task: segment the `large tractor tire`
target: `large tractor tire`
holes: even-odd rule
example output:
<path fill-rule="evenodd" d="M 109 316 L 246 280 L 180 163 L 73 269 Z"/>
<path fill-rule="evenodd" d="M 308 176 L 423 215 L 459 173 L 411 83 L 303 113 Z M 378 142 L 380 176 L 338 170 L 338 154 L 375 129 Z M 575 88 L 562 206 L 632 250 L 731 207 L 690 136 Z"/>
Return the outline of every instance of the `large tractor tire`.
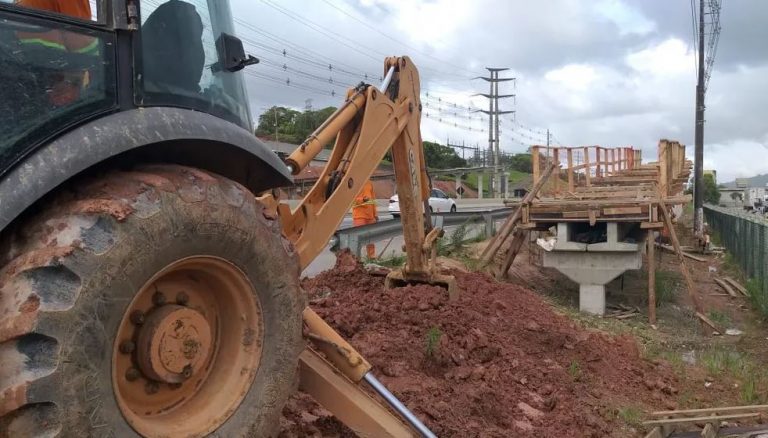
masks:
<path fill-rule="evenodd" d="M 298 356 L 302 348 L 301 312 L 305 304 L 298 285 L 299 267 L 293 246 L 281 236 L 278 220 L 266 212 L 247 189 L 222 177 L 191 168 L 169 165 L 148 165 L 135 171 L 117 172 L 75 186 L 52 200 L 47 208 L 5 237 L 0 256 L 0 385 L 0 437 L 268 437 L 276 434 L 281 408 L 296 386 Z"/>

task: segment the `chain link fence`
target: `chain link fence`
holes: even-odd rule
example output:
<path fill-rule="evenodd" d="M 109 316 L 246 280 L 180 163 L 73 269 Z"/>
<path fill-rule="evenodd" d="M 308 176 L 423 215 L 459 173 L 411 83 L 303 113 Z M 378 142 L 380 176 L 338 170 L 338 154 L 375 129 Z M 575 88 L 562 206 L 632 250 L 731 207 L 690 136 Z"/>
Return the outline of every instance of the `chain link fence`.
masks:
<path fill-rule="evenodd" d="M 706 220 L 711 230 L 719 235 L 722 243 L 750 280 L 749 287 L 753 302 L 764 316 L 768 317 L 768 221 L 760 216 L 735 209 L 706 205 L 704 209 Z"/>

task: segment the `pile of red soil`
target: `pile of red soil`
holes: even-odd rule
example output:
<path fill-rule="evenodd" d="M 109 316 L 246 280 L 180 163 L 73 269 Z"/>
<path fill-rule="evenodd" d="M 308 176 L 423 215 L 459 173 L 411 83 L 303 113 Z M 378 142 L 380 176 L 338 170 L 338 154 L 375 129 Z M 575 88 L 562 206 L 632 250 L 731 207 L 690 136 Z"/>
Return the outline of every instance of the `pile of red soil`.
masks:
<path fill-rule="evenodd" d="M 458 301 L 449 302 L 444 289 L 426 285 L 409 286 L 397 289 L 384 289 L 382 278 L 369 275 L 357 264 L 343 256 L 337 267 L 303 283 L 315 311 L 352 343 L 374 366 L 374 373 L 440 437 L 595 437 L 631 435 L 616 414 L 618 408 L 629 406 L 656 410 L 673 408 L 678 383 L 668 365 L 660 362 L 652 363 L 641 358 L 632 337 L 616 337 L 583 329 L 565 316 L 555 313 L 549 305 L 533 292 L 513 284 L 499 283 L 483 274 L 454 272 L 462 292 Z M 283 436 L 353 436 L 326 412 L 312 405 L 305 396 L 294 399 L 285 410 Z"/>

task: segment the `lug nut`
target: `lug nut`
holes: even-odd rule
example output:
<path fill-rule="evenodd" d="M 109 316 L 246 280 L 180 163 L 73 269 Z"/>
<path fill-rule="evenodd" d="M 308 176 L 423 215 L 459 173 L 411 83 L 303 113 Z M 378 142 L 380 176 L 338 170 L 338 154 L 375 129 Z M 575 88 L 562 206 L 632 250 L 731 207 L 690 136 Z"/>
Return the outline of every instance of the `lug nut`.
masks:
<path fill-rule="evenodd" d="M 126 380 L 131 381 L 131 382 L 136 380 L 140 377 L 140 373 L 138 369 L 131 367 L 126 371 L 125 376 Z"/>
<path fill-rule="evenodd" d="M 182 376 L 186 379 L 187 379 L 192 376 L 193 372 L 192 366 L 188 364 L 188 365 L 185 366 L 182 371 Z"/>
<path fill-rule="evenodd" d="M 158 306 L 162 306 L 166 303 L 166 299 L 165 295 L 161 292 L 158 291 L 153 294 L 152 299 L 153 303 Z"/>
<path fill-rule="evenodd" d="M 159 386 L 157 382 L 150 381 L 145 384 L 145 392 L 150 395 L 156 394 L 159 390 Z"/>
<path fill-rule="evenodd" d="M 135 349 L 135 344 L 133 341 L 128 340 L 121 342 L 121 343 L 119 347 L 120 352 L 124 354 L 128 354 L 132 353 Z"/>
<path fill-rule="evenodd" d="M 181 305 L 185 305 L 189 302 L 189 297 L 187 293 L 182 291 L 183 292 L 179 292 L 176 296 L 176 300 L 177 304 Z"/>
<path fill-rule="evenodd" d="M 135 325 L 139 325 L 143 324 L 145 319 L 144 314 L 141 310 L 135 310 L 131 313 L 130 318 L 131 322 Z"/>

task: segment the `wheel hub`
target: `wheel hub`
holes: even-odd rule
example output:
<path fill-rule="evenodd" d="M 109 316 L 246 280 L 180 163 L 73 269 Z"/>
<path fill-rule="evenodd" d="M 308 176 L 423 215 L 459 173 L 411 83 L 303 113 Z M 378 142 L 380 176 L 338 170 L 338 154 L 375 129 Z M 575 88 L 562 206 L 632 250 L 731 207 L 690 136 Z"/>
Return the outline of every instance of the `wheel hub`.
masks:
<path fill-rule="evenodd" d="M 211 327 L 203 315 L 196 311 L 179 305 L 164 305 L 149 314 L 138 335 L 137 356 L 139 368 L 146 375 L 152 379 L 167 383 L 180 383 L 188 379 L 200 370 L 208 358 L 211 350 Z"/>
<path fill-rule="evenodd" d="M 256 298 L 257 293 L 245 274 L 226 260 L 208 256 L 194 256 L 174 262 L 157 273 L 138 291 L 126 309 L 117 331 L 112 356 L 113 371 L 112 376 L 116 399 L 124 417 L 139 435 L 149 438 L 180 436 L 194 438 L 206 436 L 220 426 L 236 409 L 246 395 L 255 377 L 261 358 L 264 332 L 261 306 Z"/>

